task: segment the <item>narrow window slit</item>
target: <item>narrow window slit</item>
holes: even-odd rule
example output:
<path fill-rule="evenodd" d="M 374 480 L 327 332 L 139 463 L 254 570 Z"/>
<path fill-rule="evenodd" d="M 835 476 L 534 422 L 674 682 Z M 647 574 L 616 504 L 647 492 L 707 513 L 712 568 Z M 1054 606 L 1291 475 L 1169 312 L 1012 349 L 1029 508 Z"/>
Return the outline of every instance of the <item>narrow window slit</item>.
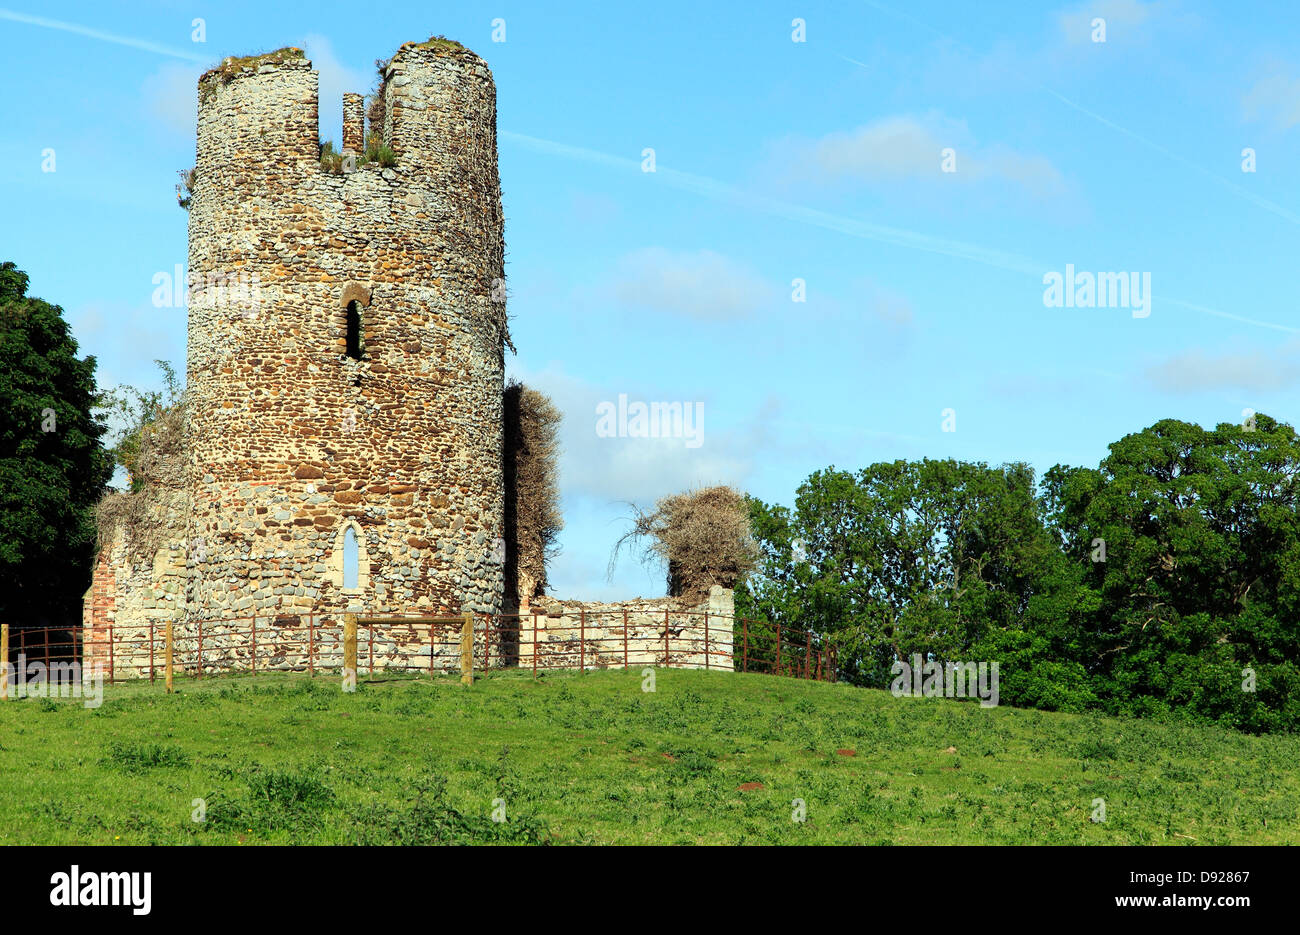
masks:
<path fill-rule="evenodd" d="M 343 551 L 343 577 L 342 584 L 344 589 L 355 589 L 359 587 L 359 545 L 354 527 L 348 526 L 344 530 Z"/>
<path fill-rule="evenodd" d="M 358 302 L 354 300 L 348 303 L 346 309 L 346 353 L 348 357 L 359 360 L 363 353 L 361 331 L 361 318 Z"/>

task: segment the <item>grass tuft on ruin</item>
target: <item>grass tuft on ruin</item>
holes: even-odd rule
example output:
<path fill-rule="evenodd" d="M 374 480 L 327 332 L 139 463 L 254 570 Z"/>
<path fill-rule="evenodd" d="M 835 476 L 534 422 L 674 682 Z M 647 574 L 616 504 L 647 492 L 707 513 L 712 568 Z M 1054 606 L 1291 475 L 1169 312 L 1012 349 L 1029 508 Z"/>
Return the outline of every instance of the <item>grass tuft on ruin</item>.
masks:
<path fill-rule="evenodd" d="M 434 35 L 423 42 L 415 44 L 415 48 L 422 49 L 431 49 L 437 51 L 467 51 L 466 47 L 454 40 L 448 38 L 442 35 Z"/>
<path fill-rule="evenodd" d="M 199 78 L 199 94 L 201 102 L 206 102 L 210 96 L 216 83 L 228 84 L 238 75 L 248 70 L 255 71 L 264 64 L 278 64 L 306 59 L 304 51 L 296 47 L 284 47 L 273 51 L 247 56 L 233 56 L 223 59 L 220 65 L 208 70 Z"/>
<path fill-rule="evenodd" d="M 364 151 L 355 155 L 353 167 L 358 170 L 372 163 L 386 169 L 397 164 L 397 154 L 389 147 L 383 143 L 378 134 L 372 133 L 366 137 L 366 147 Z M 327 172 L 337 175 L 344 174 L 347 156 L 336 149 L 333 140 L 320 142 L 320 165 Z"/>

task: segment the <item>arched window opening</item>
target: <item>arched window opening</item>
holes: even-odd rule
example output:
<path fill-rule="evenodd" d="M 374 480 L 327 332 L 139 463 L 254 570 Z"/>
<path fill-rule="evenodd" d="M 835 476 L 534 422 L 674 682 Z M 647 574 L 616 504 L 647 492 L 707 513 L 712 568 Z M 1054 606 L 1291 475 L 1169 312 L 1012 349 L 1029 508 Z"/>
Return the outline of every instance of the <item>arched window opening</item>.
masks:
<path fill-rule="evenodd" d="M 357 589 L 359 585 L 359 547 L 355 529 L 350 526 L 344 530 L 343 555 L 343 588 L 348 589 Z"/>
<path fill-rule="evenodd" d="M 354 359 L 361 359 L 363 351 L 362 343 L 361 318 L 358 301 L 353 300 L 346 305 L 346 355 Z"/>

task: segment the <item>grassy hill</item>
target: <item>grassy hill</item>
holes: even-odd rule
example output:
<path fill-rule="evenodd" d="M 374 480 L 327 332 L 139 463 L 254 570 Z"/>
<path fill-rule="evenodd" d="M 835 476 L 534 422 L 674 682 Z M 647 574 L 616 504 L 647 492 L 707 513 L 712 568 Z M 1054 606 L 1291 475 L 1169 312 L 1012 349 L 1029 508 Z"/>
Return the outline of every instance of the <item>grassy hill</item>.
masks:
<path fill-rule="evenodd" d="M 895 699 L 886 692 L 755 675 L 656 669 L 657 692 L 643 693 L 640 672 L 555 673 L 534 681 L 526 672 L 490 674 L 466 690 L 453 680 L 399 679 L 360 685 L 357 694 L 345 695 L 334 678 L 273 675 L 180 682 L 174 696 L 146 683 L 112 687 L 102 707 L 87 710 L 77 701 L 16 700 L 0 704 L 0 843 L 419 843 L 462 842 L 1234 844 L 1300 842 L 1300 736 L 1251 737 L 1216 728 L 995 708 L 939 699 Z M 1096 798 L 1105 799 L 1106 822 L 1091 821 Z M 206 800 L 206 822 L 192 821 L 198 798 Z M 793 821 L 795 798 L 805 801 L 806 821 Z M 507 821 L 491 821 L 495 799 Z"/>

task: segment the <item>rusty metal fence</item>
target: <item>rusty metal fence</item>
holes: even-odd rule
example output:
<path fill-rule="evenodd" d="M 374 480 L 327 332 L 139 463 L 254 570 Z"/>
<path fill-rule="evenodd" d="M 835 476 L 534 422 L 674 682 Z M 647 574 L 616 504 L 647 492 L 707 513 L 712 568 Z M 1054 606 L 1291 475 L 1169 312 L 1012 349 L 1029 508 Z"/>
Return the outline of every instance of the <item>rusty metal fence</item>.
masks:
<path fill-rule="evenodd" d="M 536 613 L 511 615 L 472 615 L 472 644 L 463 644 L 462 617 L 436 618 L 406 614 L 357 618 L 355 674 L 372 677 L 380 672 L 436 673 L 456 671 L 467 649 L 475 669 L 519 669 L 534 673 L 570 669 L 586 670 L 648 666 L 764 673 L 806 679 L 835 680 L 835 652 L 816 634 L 755 620 L 700 612 L 665 611 L 658 613 L 627 609 L 561 616 Z M 91 630 L 62 627 L 4 627 L 7 645 L 0 646 L 0 661 L 51 664 L 79 662 L 84 668 L 99 664 L 106 682 L 164 678 L 169 654 L 176 675 L 200 678 L 230 672 L 341 672 L 346 658 L 344 613 L 257 616 L 174 622 L 170 647 L 166 621 L 130 626 L 109 623 Z"/>

